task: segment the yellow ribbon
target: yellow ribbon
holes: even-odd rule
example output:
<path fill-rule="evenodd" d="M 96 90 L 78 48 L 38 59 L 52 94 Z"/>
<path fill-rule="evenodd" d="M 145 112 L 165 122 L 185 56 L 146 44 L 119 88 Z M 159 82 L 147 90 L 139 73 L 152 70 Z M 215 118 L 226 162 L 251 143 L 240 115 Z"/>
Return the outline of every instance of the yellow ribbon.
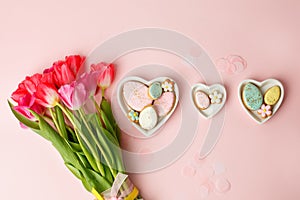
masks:
<path fill-rule="evenodd" d="M 133 200 L 138 196 L 139 192 L 137 188 L 135 186 L 132 191 L 128 196 L 123 199 L 126 200 Z"/>
<path fill-rule="evenodd" d="M 92 193 L 97 199 L 98 200 L 104 200 L 100 194 L 94 189 L 96 188 L 92 188 Z"/>
<path fill-rule="evenodd" d="M 139 192 L 139 191 L 135 186 L 132 191 L 128 196 L 123 199 L 126 200 L 133 200 L 138 196 Z M 94 189 L 96 188 L 92 188 L 92 193 L 97 199 L 98 200 L 106 200 Z"/>

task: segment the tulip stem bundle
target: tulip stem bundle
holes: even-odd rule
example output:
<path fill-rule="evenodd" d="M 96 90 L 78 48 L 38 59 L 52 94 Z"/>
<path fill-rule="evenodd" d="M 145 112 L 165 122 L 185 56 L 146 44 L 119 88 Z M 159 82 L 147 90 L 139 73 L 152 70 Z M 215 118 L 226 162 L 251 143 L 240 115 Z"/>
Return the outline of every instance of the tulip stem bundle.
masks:
<path fill-rule="evenodd" d="M 87 190 L 95 195 L 98 200 L 115 199 L 134 200 L 138 198 L 138 190 L 130 183 L 129 179 L 124 178 L 124 174 L 125 170 L 122 159 L 122 154 L 120 148 L 120 132 L 111 110 L 110 104 L 104 96 L 106 88 L 110 86 L 114 76 L 114 66 L 101 63 L 92 66 L 90 72 L 79 75 L 79 69 L 83 62 L 85 57 L 75 56 L 68 56 L 65 61 L 56 61 L 51 68 L 47 69 L 41 74 L 36 74 L 30 77 L 26 77 L 24 81 L 20 83 L 18 89 L 12 94 L 12 98 L 17 104 L 16 106 L 9 102 L 12 111 L 15 116 L 23 126 L 31 129 L 38 134 L 52 143 L 63 159 L 66 166 L 82 183 Z M 123 177 L 124 181 L 119 187 L 117 194 L 108 193 L 113 190 L 114 182 Z"/>

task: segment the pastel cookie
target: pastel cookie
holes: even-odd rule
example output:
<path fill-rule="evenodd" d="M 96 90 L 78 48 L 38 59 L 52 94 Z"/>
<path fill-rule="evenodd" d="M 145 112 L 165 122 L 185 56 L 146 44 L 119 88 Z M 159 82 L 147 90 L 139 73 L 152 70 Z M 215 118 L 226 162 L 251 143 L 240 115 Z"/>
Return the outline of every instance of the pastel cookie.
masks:
<path fill-rule="evenodd" d="M 163 90 L 161 86 L 161 83 L 159 82 L 155 82 L 149 86 L 149 90 L 148 91 L 150 98 L 154 100 L 159 98 L 162 94 Z"/>
<path fill-rule="evenodd" d="M 139 123 L 141 127 L 142 128 L 146 130 L 150 130 L 154 128 L 156 125 L 158 121 L 158 117 L 156 112 L 154 108 L 152 106 L 148 106 L 150 107 L 147 107 L 140 112 L 139 119 Z"/>
<path fill-rule="evenodd" d="M 175 100 L 176 98 L 174 92 L 164 92 L 160 98 L 156 100 L 155 100 L 154 104 L 154 108 L 155 108 L 157 112 L 159 117 L 161 117 L 167 115 L 172 109 L 174 105 Z"/>
<path fill-rule="evenodd" d="M 208 108 L 210 104 L 210 100 L 206 93 L 205 93 L 201 91 L 197 91 L 195 94 L 195 99 L 196 105 L 199 109 L 204 110 Z"/>
<path fill-rule="evenodd" d="M 172 92 L 174 89 L 174 84 L 176 84 L 172 81 L 168 79 L 167 79 L 162 83 L 162 87 L 165 93 L 166 92 Z"/>
<path fill-rule="evenodd" d="M 260 115 L 261 115 L 262 118 L 265 118 L 272 115 L 272 107 L 269 105 L 262 104 L 261 108 L 256 112 Z"/>
<path fill-rule="evenodd" d="M 129 81 L 125 83 L 123 87 L 123 96 L 126 103 L 126 104 L 134 110 L 138 111 L 142 111 L 145 107 L 152 104 L 152 100 L 148 95 L 148 87 L 145 85 L 139 82 L 135 81 Z"/>
<path fill-rule="evenodd" d="M 279 86 L 274 86 L 272 87 L 266 91 L 266 92 L 264 96 L 264 102 L 269 105 L 271 105 L 271 106 L 276 104 L 280 98 L 281 93 L 280 88 Z"/>
<path fill-rule="evenodd" d="M 209 94 L 210 100 L 212 104 L 220 104 L 222 101 L 222 97 L 223 97 L 222 93 L 218 92 L 220 91 L 215 90 Z"/>
<path fill-rule="evenodd" d="M 249 110 L 258 110 L 261 106 L 263 102 L 263 97 L 261 93 L 259 88 L 255 85 L 251 83 L 247 83 L 243 88 L 242 93 L 242 98 L 245 105 Z"/>
<path fill-rule="evenodd" d="M 133 110 L 130 110 L 128 114 L 128 118 L 133 122 L 137 123 L 139 120 L 139 113 Z"/>

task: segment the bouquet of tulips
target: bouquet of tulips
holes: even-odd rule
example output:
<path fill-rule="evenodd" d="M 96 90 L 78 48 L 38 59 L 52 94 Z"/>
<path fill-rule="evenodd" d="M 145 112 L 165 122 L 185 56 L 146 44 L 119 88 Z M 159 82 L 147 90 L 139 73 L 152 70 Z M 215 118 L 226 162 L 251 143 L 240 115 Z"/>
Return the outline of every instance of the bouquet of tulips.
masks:
<path fill-rule="evenodd" d="M 120 132 L 113 115 L 110 104 L 105 97 L 105 91 L 110 85 L 113 80 L 115 68 L 113 64 L 100 63 L 91 65 L 89 72 L 83 72 L 85 58 L 78 55 L 68 56 L 63 60 L 55 62 L 52 67 L 44 70 L 43 73 L 37 73 L 31 76 L 28 76 L 19 84 L 17 90 L 13 92 L 11 97 L 14 102 L 9 102 L 12 112 L 19 121 L 22 127 L 29 128 L 47 140 L 49 140 L 59 153 L 63 159 L 66 166 L 82 183 L 87 190 L 92 193 L 99 200 L 131 200 L 140 199 L 139 192 L 137 188 L 132 184 L 125 173 L 120 147 Z"/>

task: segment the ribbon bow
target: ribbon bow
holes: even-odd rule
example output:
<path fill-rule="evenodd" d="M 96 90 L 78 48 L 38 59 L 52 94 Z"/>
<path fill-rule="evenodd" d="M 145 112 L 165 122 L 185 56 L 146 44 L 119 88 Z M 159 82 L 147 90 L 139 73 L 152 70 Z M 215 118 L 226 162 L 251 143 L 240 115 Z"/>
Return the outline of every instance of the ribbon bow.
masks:
<path fill-rule="evenodd" d="M 139 192 L 135 186 L 134 188 L 134 186 L 128 178 L 128 175 L 120 173 L 118 173 L 116 177 L 111 188 L 103 192 L 102 193 L 103 198 L 106 200 L 133 200 L 137 197 Z M 124 190 L 120 191 L 120 189 L 125 182 L 126 182 L 126 187 L 124 187 Z"/>

